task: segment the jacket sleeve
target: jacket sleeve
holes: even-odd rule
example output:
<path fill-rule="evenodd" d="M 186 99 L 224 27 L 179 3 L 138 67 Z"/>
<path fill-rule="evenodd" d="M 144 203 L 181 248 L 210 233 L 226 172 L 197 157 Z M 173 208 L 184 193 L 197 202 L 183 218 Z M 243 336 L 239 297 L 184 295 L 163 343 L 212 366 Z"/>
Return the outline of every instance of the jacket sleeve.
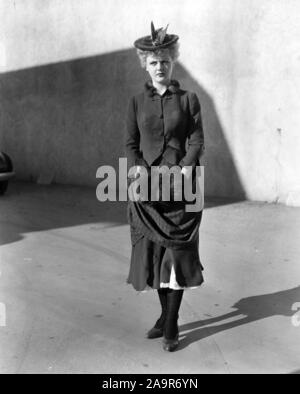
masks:
<path fill-rule="evenodd" d="M 147 163 L 144 159 L 141 151 L 140 150 L 140 133 L 137 122 L 135 102 L 135 98 L 133 96 L 129 102 L 127 111 L 126 124 L 126 129 L 125 142 L 126 154 L 128 161 L 128 167 L 137 166 L 143 166 L 148 167 Z"/>
<path fill-rule="evenodd" d="M 189 102 L 189 131 L 187 139 L 188 144 L 186 154 L 182 159 L 179 164 L 181 167 L 186 166 L 193 166 L 197 165 L 198 160 L 202 154 L 204 150 L 204 137 L 202 121 L 200 104 L 197 96 L 195 93 L 191 93 L 188 98 Z"/>

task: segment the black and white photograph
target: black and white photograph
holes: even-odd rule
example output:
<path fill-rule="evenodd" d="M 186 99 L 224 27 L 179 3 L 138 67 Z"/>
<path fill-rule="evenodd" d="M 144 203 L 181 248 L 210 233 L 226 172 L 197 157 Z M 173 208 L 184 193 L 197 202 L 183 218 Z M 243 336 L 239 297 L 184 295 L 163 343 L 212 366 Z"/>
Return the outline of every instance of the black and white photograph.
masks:
<path fill-rule="evenodd" d="M 300 374 L 300 1 L 292 0 L 0 0 L 0 375 L 96 375 L 98 390 L 137 391 L 143 389 L 199 390 L 203 385 L 199 376 L 206 374 Z"/>

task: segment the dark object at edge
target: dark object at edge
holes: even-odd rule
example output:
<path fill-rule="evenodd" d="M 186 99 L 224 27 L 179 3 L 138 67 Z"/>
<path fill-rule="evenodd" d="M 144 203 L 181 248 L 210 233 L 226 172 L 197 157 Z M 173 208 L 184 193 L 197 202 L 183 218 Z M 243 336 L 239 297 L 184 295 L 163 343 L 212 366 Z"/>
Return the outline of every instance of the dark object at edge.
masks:
<path fill-rule="evenodd" d="M 8 180 L 14 176 L 15 174 L 13 171 L 13 166 L 12 162 L 10 158 L 6 153 L 0 152 L 0 195 L 2 195 L 6 192 L 8 185 Z"/>

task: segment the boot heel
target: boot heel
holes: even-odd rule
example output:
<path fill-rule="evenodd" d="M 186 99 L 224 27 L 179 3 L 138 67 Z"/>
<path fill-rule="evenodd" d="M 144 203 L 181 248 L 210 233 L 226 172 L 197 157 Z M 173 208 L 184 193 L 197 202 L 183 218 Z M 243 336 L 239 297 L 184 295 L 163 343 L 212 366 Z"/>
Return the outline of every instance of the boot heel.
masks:
<path fill-rule="evenodd" d="M 178 333 L 174 339 L 168 339 L 164 337 L 163 340 L 163 349 L 166 351 L 172 352 L 172 351 L 176 350 L 179 344 L 179 335 Z"/>

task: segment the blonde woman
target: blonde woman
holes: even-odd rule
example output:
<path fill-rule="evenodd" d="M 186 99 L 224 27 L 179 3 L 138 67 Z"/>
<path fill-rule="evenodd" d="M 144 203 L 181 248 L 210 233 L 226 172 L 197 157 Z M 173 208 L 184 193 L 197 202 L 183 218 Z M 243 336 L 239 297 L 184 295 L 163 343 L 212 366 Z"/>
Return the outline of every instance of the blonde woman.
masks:
<path fill-rule="evenodd" d="M 204 142 L 200 106 L 196 94 L 182 89 L 179 82 L 171 78 L 174 64 L 178 57 L 178 36 L 174 34 L 167 34 L 167 28 L 155 29 L 151 22 L 151 35 L 137 39 L 134 44 L 142 66 L 148 73 L 150 77 L 141 93 L 131 98 L 129 102 L 126 124 L 126 139 L 125 144 L 129 167 L 133 166 L 137 169 L 144 168 L 149 174 L 151 166 L 180 166 L 184 178 L 187 165 L 194 167 L 200 164 L 199 160 L 204 148 Z M 179 345 L 178 315 L 184 290 L 200 286 L 203 281 L 202 268 L 199 257 L 199 229 L 202 212 L 185 212 L 185 201 L 176 201 L 171 199 L 171 201 L 128 201 L 128 219 L 130 224 L 132 248 L 130 268 L 127 281 L 138 291 L 153 289 L 157 290 L 161 307 L 161 315 L 147 334 L 148 339 L 163 337 L 163 350 L 174 351 Z"/>

